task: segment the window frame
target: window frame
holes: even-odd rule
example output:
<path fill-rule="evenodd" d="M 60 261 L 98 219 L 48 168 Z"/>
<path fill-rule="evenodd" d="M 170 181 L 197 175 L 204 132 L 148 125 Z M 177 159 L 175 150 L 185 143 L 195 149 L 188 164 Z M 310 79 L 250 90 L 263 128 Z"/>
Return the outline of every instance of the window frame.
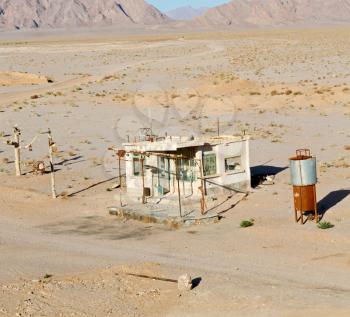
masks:
<path fill-rule="evenodd" d="M 214 152 L 204 152 L 203 155 L 203 173 L 204 177 L 213 177 L 218 175 L 218 163 L 217 154 Z M 205 160 L 209 158 L 207 157 L 214 157 L 215 159 L 215 172 L 213 172 L 210 168 L 214 166 L 213 162 L 211 162 L 212 166 L 209 168 L 209 172 L 208 169 L 206 168 L 207 164 L 207 161 Z M 210 172 L 210 174 L 207 173 Z"/>
<path fill-rule="evenodd" d="M 140 174 L 142 174 L 141 157 L 139 155 L 135 155 L 134 153 L 132 160 L 133 168 L 133 176 L 143 176 Z M 134 172 L 137 170 L 136 167 L 137 166 L 139 170 L 139 172 L 138 173 Z"/>
<path fill-rule="evenodd" d="M 237 156 L 225 157 L 224 159 L 225 173 L 227 174 L 231 174 L 244 173 L 245 171 L 244 167 L 242 163 L 242 155 L 235 155 Z M 240 167 L 240 169 L 238 170 L 235 169 L 231 170 L 226 168 L 228 167 L 227 160 L 229 160 L 230 159 L 237 159 L 240 161 L 238 162 L 237 162 Z"/>

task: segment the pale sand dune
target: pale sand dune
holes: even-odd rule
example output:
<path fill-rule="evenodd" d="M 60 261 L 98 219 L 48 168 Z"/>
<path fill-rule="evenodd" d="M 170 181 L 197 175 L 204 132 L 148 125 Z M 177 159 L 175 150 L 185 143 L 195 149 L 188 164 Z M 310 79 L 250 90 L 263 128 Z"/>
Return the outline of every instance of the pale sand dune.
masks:
<path fill-rule="evenodd" d="M 32 74 L 16 72 L 0 72 L 0 86 L 7 86 L 28 85 L 36 85 L 46 83 L 48 83 L 49 79 L 43 76 Z"/>

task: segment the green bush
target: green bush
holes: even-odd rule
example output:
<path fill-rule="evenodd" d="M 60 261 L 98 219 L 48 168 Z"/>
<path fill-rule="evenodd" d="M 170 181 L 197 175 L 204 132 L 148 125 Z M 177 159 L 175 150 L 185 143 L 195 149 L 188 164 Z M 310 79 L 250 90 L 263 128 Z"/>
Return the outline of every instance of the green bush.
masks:
<path fill-rule="evenodd" d="M 318 224 L 318 228 L 323 229 L 329 229 L 334 227 L 334 225 L 333 224 L 329 222 L 324 221 L 322 222 L 321 222 Z"/>
<path fill-rule="evenodd" d="M 254 219 L 249 219 L 251 220 L 242 220 L 240 224 L 241 229 L 242 228 L 245 228 L 250 227 L 254 225 Z"/>

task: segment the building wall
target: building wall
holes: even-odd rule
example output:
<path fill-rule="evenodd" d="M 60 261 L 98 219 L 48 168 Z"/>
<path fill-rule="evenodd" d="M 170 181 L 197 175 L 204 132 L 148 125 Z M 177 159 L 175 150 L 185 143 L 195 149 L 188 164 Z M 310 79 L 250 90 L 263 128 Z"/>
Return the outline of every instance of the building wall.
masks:
<path fill-rule="evenodd" d="M 206 181 L 205 182 L 206 191 L 209 195 L 217 192 L 226 191 L 230 191 L 230 188 L 249 192 L 251 179 L 250 171 L 249 146 L 249 139 L 244 141 L 216 145 L 210 148 L 208 147 L 203 148 L 201 153 L 197 156 L 202 156 L 206 153 L 212 152 L 216 154 L 217 162 L 217 176 L 209 176 L 205 177 Z M 238 157 L 241 156 L 241 171 L 225 171 L 225 158 Z"/>
<path fill-rule="evenodd" d="M 230 188 L 245 191 L 249 191 L 251 178 L 250 172 L 249 151 L 249 140 L 244 141 L 239 141 L 211 146 L 196 147 L 191 149 L 192 154 L 197 159 L 195 169 L 198 178 L 192 182 L 179 180 L 181 195 L 190 196 L 201 196 L 200 187 L 202 183 L 200 177 L 200 167 L 204 153 L 216 153 L 216 163 L 217 175 L 205 177 L 205 188 L 206 194 L 210 195 L 219 192 L 230 192 Z M 159 189 L 159 179 L 157 174 L 158 162 L 157 156 L 150 156 L 145 159 L 144 177 L 145 187 L 150 188 L 152 197 L 158 197 L 163 196 Z M 126 161 L 127 192 L 136 199 L 141 199 L 142 195 L 142 176 L 135 176 L 133 169 L 133 154 L 127 154 Z M 176 169 L 175 160 L 170 159 L 170 173 L 169 192 L 177 195 L 178 187 L 178 182 L 176 178 Z M 239 171 L 225 171 L 225 158 L 241 156 L 241 165 L 242 169 Z"/>

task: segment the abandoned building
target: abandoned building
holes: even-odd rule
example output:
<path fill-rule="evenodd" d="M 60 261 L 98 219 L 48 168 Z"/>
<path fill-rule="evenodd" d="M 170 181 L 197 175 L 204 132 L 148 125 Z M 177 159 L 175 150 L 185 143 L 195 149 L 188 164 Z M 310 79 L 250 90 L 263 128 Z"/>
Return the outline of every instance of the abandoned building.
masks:
<path fill-rule="evenodd" d="M 196 205 L 203 215 L 207 211 L 206 202 L 210 196 L 231 195 L 235 193 L 247 193 L 250 189 L 251 180 L 249 154 L 249 136 L 227 136 L 198 138 L 192 137 L 168 136 L 160 138 L 145 134 L 139 141 L 123 144 L 125 157 L 126 193 L 128 198 L 144 204 L 156 201 L 164 201 L 168 204 L 172 202 L 179 204 L 181 215 L 181 204 L 185 210 L 187 201 L 191 201 L 191 208 Z"/>
<path fill-rule="evenodd" d="M 251 178 L 249 148 L 249 136 L 244 135 L 239 136 L 196 137 L 170 136 L 158 137 L 152 134 L 151 128 L 142 129 L 139 138 L 133 142 L 123 143 L 123 149 L 115 149 L 118 157 L 120 189 L 119 194 L 119 207 L 109 207 L 110 214 L 125 218 L 145 220 L 152 222 L 177 224 L 220 219 L 221 214 L 231 209 L 247 196 L 251 188 Z M 125 161 L 125 182 L 122 182 L 121 161 Z"/>

